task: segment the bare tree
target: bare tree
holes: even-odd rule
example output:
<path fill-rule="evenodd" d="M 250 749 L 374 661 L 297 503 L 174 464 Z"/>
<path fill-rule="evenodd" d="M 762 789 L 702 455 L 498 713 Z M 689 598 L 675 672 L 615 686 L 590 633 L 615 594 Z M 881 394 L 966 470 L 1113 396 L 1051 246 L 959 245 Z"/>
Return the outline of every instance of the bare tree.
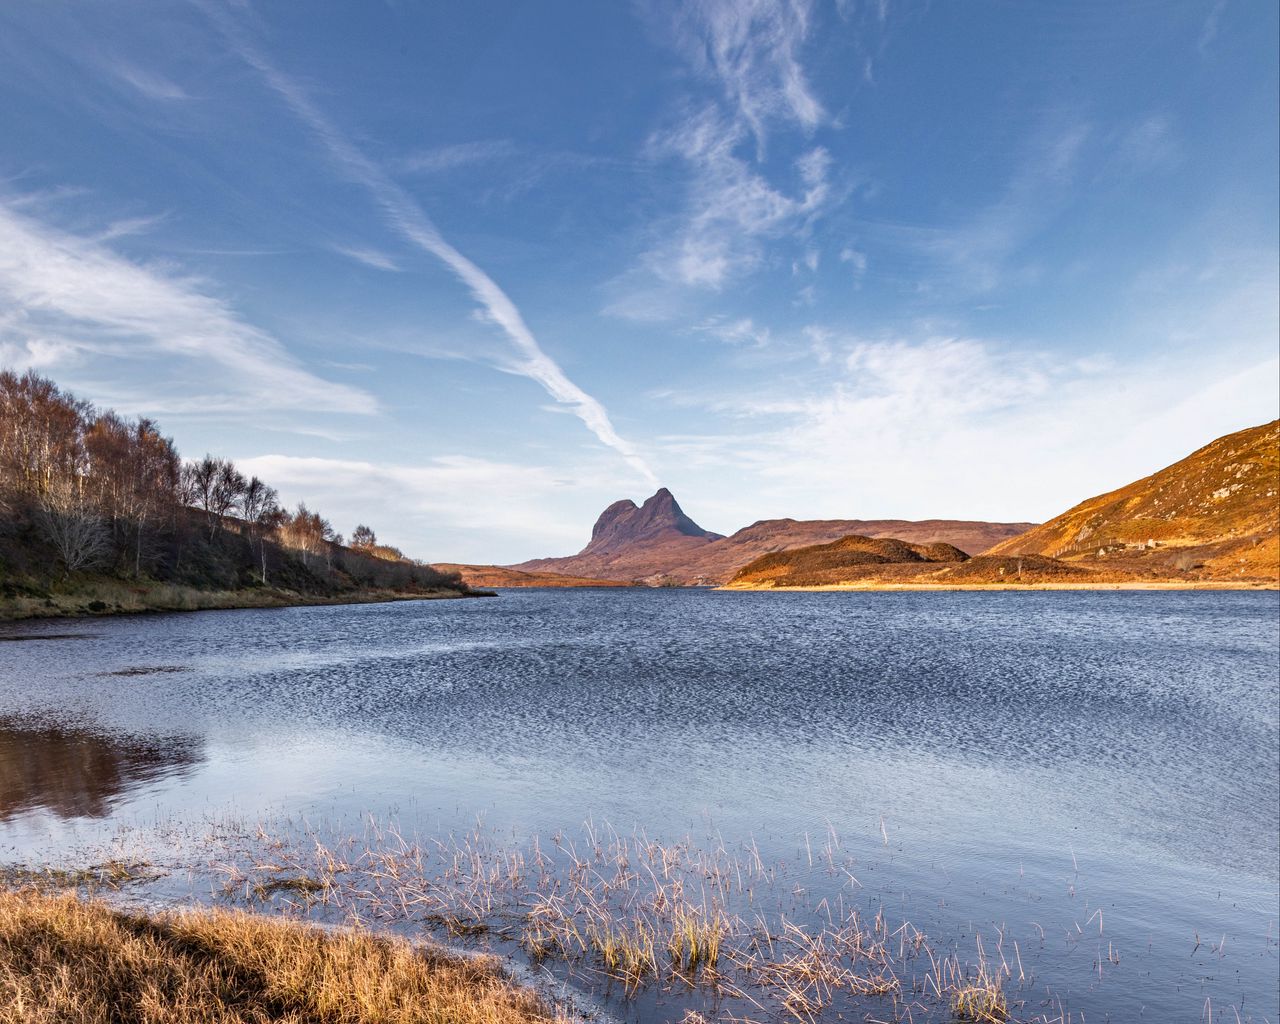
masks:
<path fill-rule="evenodd" d="M 246 481 L 229 460 L 206 455 L 203 459 L 188 463 L 183 469 L 181 492 L 190 503 L 205 512 L 209 523 L 210 541 L 214 537 L 224 517 L 234 509 L 246 485 Z"/>
<path fill-rule="evenodd" d="M 209 510 L 214 517 L 215 529 L 222 521 L 237 505 L 247 485 L 245 479 L 229 460 L 218 459 L 214 479 Z"/>
<path fill-rule="evenodd" d="M 259 554 L 261 583 L 265 586 L 267 582 L 267 571 L 265 533 L 278 524 L 280 514 L 277 492 L 254 475 L 243 487 L 238 500 L 238 508 L 248 530 L 251 549 L 256 542 Z"/>
<path fill-rule="evenodd" d="M 320 515 L 309 510 L 304 503 L 299 503 L 295 512 L 285 517 L 279 529 L 279 533 L 284 544 L 302 553 L 304 565 L 310 566 L 310 556 L 326 554 L 327 546 L 333 534 L 331 525 Z"/>
<path fill-rule="evenodd" d="M 99 510 L 85 494 L 77 481 L 59 481 L 42 493 L 37 500 L 37 522 L 46 538 L 56 549 L 63 563 L 65 574 L 96 567 L 102 563 L 110 552 L 110 533 Z"/>

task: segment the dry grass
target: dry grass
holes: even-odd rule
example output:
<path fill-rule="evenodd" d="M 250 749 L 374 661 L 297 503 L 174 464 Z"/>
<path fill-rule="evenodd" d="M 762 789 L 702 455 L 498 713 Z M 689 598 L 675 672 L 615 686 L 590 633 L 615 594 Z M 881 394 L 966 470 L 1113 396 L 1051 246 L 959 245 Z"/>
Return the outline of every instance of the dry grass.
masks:
<path fill-rule="evenodd" d="M 1004 1024 L 1008 1019 L 1008 1008 L 999 977 L 989 977 L 984 974 L 969 984 L 957 988 L 952 994 L 951 1000 L 953 1013 L 957 1020 L 979 1024 Z"/>
<path fill-rule="evenodd" d="M 1016 940 L 1007 951 L 1003 929 L 988 951 L 980 934 L 974 936 L 976 958 L 952 942 L 945 953 L 927 934 L 876 907 L 874 916 L 861 913 L 856 859 L 835 834 L 803 847 L 800 862 L 764 861 L 755 842 L 731 849 L 723 843 L 663 842 L 586 823 L 581 833 L 529 839 L 517 844 L 481 825 L 463 834 L 416 839 L 370 817 L 357 835 L 233 820 L 193 839 L 196 847 L 179 858 L 214 902 L 255 908 L 259 916 L 344 922 L 377 934 L 388 931 L 432 934 L 531 959 L 542 973 L 590 990 L 628 998 L 646 990 L 684 1002 L 678 1009 L 715 1013 L 716 1020 L 809 1021 L 817 1019 L 950 1020 L 1002 1024 L 1016 1014 L 1028 1024 L 1068 1024 L 1070 1016 L 1025 1011 L 1034 976 L 1028 979 Z M 83 872 L 22 872 L 10 884 L 79 885 L 83 891 L 129 873 L 109 864 Z M 803 860 L 811 873 L 827 875 L 840 890 L 812 903 Z M 403 1019 L 401 1017 L 279 1018 L 358 1021 Z M 493 1018 L 426 1017 L 443 1020 Z"/>
<path fill-rule="evenodd" d="M 0 1024 L 310 1024 L 515 1024 L 559 1020 L 532 992 L 515 987 L 489 958 L 462 959 L 361 932 L 326 932 L 304 924 L 227 911 L 145 916 L 122 912 L 96 902 L 30 888 L 0 892 Z"/>
<path fill-rule="evenodd" d="M 780 883 L 785 866 L 765 864 L 754 844 L 737 855 L 723 846 L 705 848 L 687 841 L 671 844 L 588 826 L 580 843 L 557 833 L 547 846 L 537 839 L 521 850 L 504 846 L 482 830 L 423 843 L 369 820 L 366 833 L 328 844 L 315 835 L 303 842 L 261 836 L 262 846 L 214 866 L 224 879 L 214 897 L 252 904 L 268 901 L 282 911 L 307 915 L 318 910 L 330 918 L 445 929 L 452 937 L 483 929 L 491 939 L 516 943 L 535 961 L 557 962 L 593 985 L 603 976 L 631 994 L 648 987 L 700 990 L 709 1000 L 734 999 L 766 1019 L 802 1019 L 861 1000 L 890 1002 L 929 997 L 934 1006 L 952 1008 L 956 992 L 989 972 L 981 955 L 976 970 L 954 957 L 937 961 L 926 936 L 906 923 L 893 928 L 881 912 L 868 920 L 840 898 L 802 926 L 788 917 L 789 911 L 807 918 L 802 891 Z M 858 885 L 849 868 L 854 864 L 832 833 L 824 846 L 810 850 L 810 864 Z"/>

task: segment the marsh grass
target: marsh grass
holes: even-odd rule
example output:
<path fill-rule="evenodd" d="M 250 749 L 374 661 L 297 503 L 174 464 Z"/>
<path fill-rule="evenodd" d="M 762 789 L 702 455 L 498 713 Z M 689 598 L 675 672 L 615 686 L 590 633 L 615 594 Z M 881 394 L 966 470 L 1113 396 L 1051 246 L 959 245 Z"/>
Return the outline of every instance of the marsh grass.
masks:
<path fill-rule="evenodd" d="M 857 876 L 864 871 L 832 832 L 824 843 L 806 839 L 794 860 L 767 861 L 752 841 L 730 848 L 722 842 L 656 842 L 642 833 L 621 834 L 587 824 L 579 834 L 513 840 L 478 825 L 474 830 L 429 838 L 411 837 L 371 817 L 353 834 L 285 818 L 264 822 L 233 815 L 215 817 L 198 826 L 184 821 L 161 823 L 153 833 L 117 837 L 110 845 L 117 864 L 60 873 L 45 868 L 9 877 L 15 885 L 38 873 L 46 890 L 74 884 L 82 891 L 135 872 L 157 871 L 148 861 L 170 866 L 166 895 L 188 873 L 194 896 L 231 910 L 411 937 L 429 935 L 470 949 L 527 959 L 541 978 L 575 986 L 605 1001 L 647 1007 L 657 998 L 679 1018 L 684 1009 L 720 1022 L 848 1019 L 906 1022 L 966 1020 L 974 1024 L 1079 1024 L 1051 989 L 1036 980 L 1034 960 L 998 927 L 989 937 L 930 936 L 904 920 L 890 919 L 875 893 L 867 894 Z M 1113 969 L 1119 957 L 1100 956 L 1097 971 Z M 1095 914 L 1097 940 L 1104 938 L 1101 915 Z M 814 904 L 809 889 L 826 894 Z"/>
<path fill-rule="evenodd" d="M 164 873 L 145 861 L 111 859 L 98 864 L 82 868 L 65 868 L 48 865 L 38 867 L 12 866 L 0 867 L 0 887 L 23 888 L 44 891 L 80 890 L 90 893 L 100 890 L 117 891 L 125 886 L 154 880 Z"/>
<path fill-rule="evenodd" d="M 400 930 L 426 929 L 504 949 L 520 948 L 535 965 L 562 968 L 594 990 L 601 980 L 630 997 L 645 989 L 686 993 L 696 1007 L 731 1001 L 753 1019 L 810 1019 L 859 1007 L 882 1007 L 892 1020 L 937 1019 L 936 1014 L 987 1024 L 1008 1021 L 1010 1009 L 1001 984 L 1010 976 L 1000 941 L 991 967 L 979 937 L 976 963 L 937 951 L 930 937 L 906 922 L 890 924 L 882 910 L 867 918 L 843 895 L 813 907 L 792 875 L 797 865 L 765 862 L 754 843 L 732 852 L 723 844 L 665 843 L 586 825 L 582 837 L 555 836 L 512 847 L 482 829 L 430 840 L 413 839 L 370 819 L 364 833 L 326 841 L 313 833 L 277 840 L 258 830 L 262 858 L 247 850 L 216 865 L 224 881 L 214 891 L 224 900 Z M 852 902 L 860 888 L 853 859 L 832 834 L 824 845 L 805 844 L 808 869 L 830 875 Z"/>
<path fill-rule="evenodd" d="M 984 970 L 980 970 L 978 976 L 971 982 L 955 988 L 951 995 L 951 1006 L 955 1020 L 977 1024 L 1004 1024 L 1009 1018 L 1009 1011 L 999 975 L 991 976 Z"/>
<path fill-rule="evenodd" d="M 30 888 L 0 892 L 0 1024 L 376 1024 L 517 1024 L 562 1020 L 530 991 L 514 986 L 491 958 L 464 958 L 359 931 L 325 931 L 304 923 L 222 910 L 151 916 L 123 912 L 73 894 Z"/>

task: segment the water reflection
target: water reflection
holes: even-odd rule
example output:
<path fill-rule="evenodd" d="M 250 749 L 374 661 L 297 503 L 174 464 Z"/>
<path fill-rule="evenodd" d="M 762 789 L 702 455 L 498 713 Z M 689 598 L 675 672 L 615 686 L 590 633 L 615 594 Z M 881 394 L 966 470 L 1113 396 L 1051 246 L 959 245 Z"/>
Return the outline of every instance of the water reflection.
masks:
<path fill-rule="evenodd" d="M 192 738 L 143 738 L 110 735 L 0 718 L 0 821 L 31 810 L 46 810 L 62 818 L 107 816 L 118 798 L 166 776 L 189 773 L 202 759 L 200 742 Z"/>

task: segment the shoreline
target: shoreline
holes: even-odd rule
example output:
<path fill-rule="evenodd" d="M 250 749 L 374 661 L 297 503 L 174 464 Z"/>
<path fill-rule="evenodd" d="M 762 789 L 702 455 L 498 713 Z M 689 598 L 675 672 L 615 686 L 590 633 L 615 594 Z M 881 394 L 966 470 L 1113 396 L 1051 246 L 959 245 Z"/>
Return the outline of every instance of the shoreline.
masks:
<path fill-rule="evenodd" d="M 886 591 L 1038 591 L 1061 590 L 1110 591 L 1130 590 L 1165 591 L 1218 590 L 1249 591 L 1280 591 L 1280 583 L 1269 581 L 1239 582 L 1189 581 L 1075 582 L 1002 583 L 967 583 L 963 584 L 867 582 L 783 587 L 749 584 L 725 584 L 713 589 L 720 591 L 747 592 L 863 592 Z"/>
<path fill-rule="evenodd" d="M 493 591 L 481 589 L 459 591 L 443 588 L 420 591 L 367 590 L 315 595 L 280 589 L 266 588 L 231 590 L 208 590 L 165 584 L 141 586 L 111 581 L 91 584 L 84 591 L 51 594 L 47 597 L 21 596 L 0 599 L 0 623 L 39 620 L 100 618 L 120 615 L 223 610 L 266 609 L 336 605 L 385 603 L 421 600 L 444 600 L 498 596 Z"/>

